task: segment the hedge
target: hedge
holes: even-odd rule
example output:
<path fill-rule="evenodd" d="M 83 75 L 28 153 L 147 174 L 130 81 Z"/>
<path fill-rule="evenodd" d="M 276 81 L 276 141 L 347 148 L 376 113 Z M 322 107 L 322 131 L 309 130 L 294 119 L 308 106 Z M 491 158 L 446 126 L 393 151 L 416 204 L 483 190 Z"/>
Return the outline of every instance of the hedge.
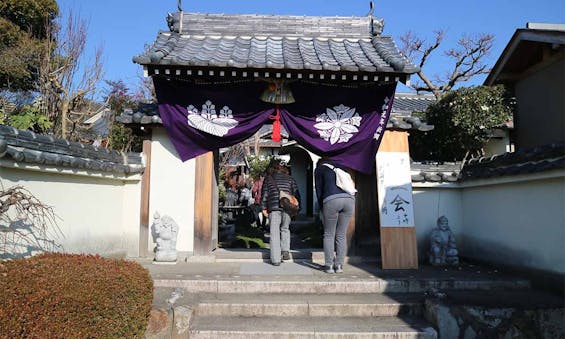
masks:
<path fill-rule="evenodd" d="M 106 259 L 99 256 L 49 253 L 29 258 L 0 263 L 0 338 L 128 338 L 143 337 L 152 306 L 153 283 L 148 271 L 135 262 L 113 259 Z"/>

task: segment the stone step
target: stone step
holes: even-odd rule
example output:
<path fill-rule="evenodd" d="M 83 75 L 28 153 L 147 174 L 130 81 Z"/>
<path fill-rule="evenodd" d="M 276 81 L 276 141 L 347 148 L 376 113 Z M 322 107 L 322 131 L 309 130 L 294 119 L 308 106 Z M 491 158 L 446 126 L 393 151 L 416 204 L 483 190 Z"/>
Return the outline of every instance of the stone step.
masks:
<path fill-rule="evenodd" d="M 260 294 L 285 293 L 295 294 L 384 293 L 421 293 L 431 289 L 444 290 L 522 290 L 531 288 L 529 280 L 506 274 L 495 269 L 468 265 L 455 268 L 441 268 L 424 265 L 417 270 L 383 270 L 371 263 L 349 264 L 344 265 L 344 274 L 327 274 L 321 270 L 321 266 L 310 262 L 294 263 L 285 262 L 279 266 L 274 266 L 264 263 L 193 263 L 179 262 L 174 265 L 156 265 L 148 262 L 143 265 L 150 271 L 156 287 L 182 288 L 191 293 L 256 293 Z"/>
<path fill-rule="evenodd" d="M 494 290 L 528 288 L 519 281 L 412 281 L 390 280 L 354 281 L 265 281 L 231 280 L 227 281 L 219 280 L 166 280 L 156 279 L 153 285 L 157 287 L 179 287 L 195 293 L 382 293 L 386 292 L 395 293 L 414 293 L 425 292 L 431 289 L 448 290 Z"/>
<path fill-rule="evenodd" d="M 395 317 L 251 317 L 195 316 L 191 322 L 189 331 L 191 339 L 226 338 L 236 339 L 303 338 L 396 338 L 400 339 L 417 338 L 437 338 L 437 333 L 431 326 L 421 319 L 410 317 L 399 318 Z"/>
<path fill-rule="evenodd" d="M 194 313 L 198 316 L 240 316 L 244 317 L 277 316 L 285 317 L 296 316 L 305 317 L 309 316 L 316 317 L 323 317 L 339 315 L 346 317 L 365 317 L 411 315 L 421 315 L 423 310 L 424 294 L 329 294 L 325 295 L 317 294 L 218 294 L 201 296 Z"/>
<path fill-rule="evenodd" d="M 521 280 L 465 280 L 461 281 L 433 279 L 426 280 L 406 279 L 359 279 L 353 280 L 349 279 L 337 280 L 269 280 L 235 279 L 224 280 L 218 279 L 207 280 L 203 279 L 157 279 L 154 280 L 154 287 L 175 287 L 182 288 L 192 293 L 245 293 L 250 294 L 297 293 L 308 294 L 341 293 L 345 294 L 362 293 L 422 293 L 431 289 L 444 290 L 502 290 L 525 289 L 529 288 L 529 282 Z"/>

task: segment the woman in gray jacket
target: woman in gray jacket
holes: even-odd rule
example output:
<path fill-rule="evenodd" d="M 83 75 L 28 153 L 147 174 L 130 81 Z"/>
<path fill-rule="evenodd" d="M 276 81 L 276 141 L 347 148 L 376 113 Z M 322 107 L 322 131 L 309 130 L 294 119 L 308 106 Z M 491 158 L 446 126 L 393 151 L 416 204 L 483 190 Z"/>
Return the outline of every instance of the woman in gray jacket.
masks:
<path fill-rule="evenodd" d="M 280 266 L 282 254 L 282 260 L 290 260 L 290 228 L 291 216 L 280 207 L 280 199 L 279 190 L 293 195 L 297 198 L 300 207 L 300 194 L 296 182 L 289 174 L 288 168 L 279 160 L 275 160 L 270 163 L 262 186 L 261 203 L 264 216 L 268 216 L 270 224 L 270 259 L 273 266 Z"/>

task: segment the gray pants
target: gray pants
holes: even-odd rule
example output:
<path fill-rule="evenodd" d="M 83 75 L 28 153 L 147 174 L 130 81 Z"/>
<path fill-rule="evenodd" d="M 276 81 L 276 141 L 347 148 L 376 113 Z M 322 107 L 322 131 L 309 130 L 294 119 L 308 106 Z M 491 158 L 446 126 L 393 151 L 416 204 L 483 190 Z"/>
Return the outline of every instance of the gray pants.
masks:
<path fill-rule="evenodd" d="M 323 242 L 325 261 L 325 266 L 343 265 L 347 250 L 346 233 L 348 225 L 354 213 L 355 205 L 355 199 L 339 197 L 325 202 L 323 206 L 323 217 L 324 233 Z M 335 250 L 335 262 L 334 259 L 334 248 Z"/>
<path fill-rule="evenodd" d="M 287 213 L 280 211 L 273 211 L 269 213 L 270 231 L 270 259 L 272 263 L 281 263 L 281 251 L 290 251 L 290 231 L 289 226 L 291 221 L 291 217 Z"/>

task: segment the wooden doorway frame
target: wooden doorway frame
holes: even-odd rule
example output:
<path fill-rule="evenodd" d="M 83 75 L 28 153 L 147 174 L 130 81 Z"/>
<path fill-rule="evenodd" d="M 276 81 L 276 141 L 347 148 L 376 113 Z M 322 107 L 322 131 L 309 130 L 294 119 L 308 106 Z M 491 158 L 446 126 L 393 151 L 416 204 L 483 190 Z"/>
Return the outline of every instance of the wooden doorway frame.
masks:
<path fill-rule="evenodd" d="M 138 252 L 140 257 L 149 257 L 149 219 L 150 197 L 151 160 L 151 148 L 152 138 L 148 137 L 143 140 L 142 148 L 142 152 L 145 157 L 145 168 L 141 180 L 140 218 L 139 239 L 139 248 Z"/>
<path fill-rule="evenodd" d="M 209 255 L 217 247 L 218 215 L 218 194 L 214 152 L 208 152 L 195 158 L 195 190 L 194 213 L 194 244 L 193 250 L 194 255 L 201 256 Z"/>

